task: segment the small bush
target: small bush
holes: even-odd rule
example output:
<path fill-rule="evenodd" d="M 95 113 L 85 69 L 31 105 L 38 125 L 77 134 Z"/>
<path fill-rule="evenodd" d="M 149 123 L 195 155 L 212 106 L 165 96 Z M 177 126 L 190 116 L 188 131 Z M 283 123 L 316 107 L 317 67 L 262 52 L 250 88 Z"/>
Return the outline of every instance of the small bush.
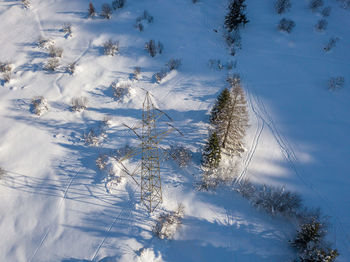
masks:
<path fill-rule="evenodd" d="M 72 99 L 71 103 L 71 107 L 72 111 L 79 112 L 85 110 L 87 107 L 88 99 L 85 97 L 76 97 Z"/>
<path fill-rule="evenodd" d="M 148 13 L 149 12 L 145 10 L 142 17 L 142 20 L 147 20 L 148 23 L 152 23 L 154 19 L 154 17 Z"/>
<path fill-rule="evenodd" d="M 172 239 L 174 236 L 177 230 L 181 224 L 184 216 L 184 206 L 181 204 L 179 204 L 176 211 L 175 211 L 168 213 L 164 213 L 160 215 L 153 229 L 154 234 L 160 238 L 161 239 Z"/>
<path fill-rule="evenodd" d="M 192 156 L 191 152 L 188 148 L 181 146 L 171 146 L 166 152 L 166 160 L 170 160 L 171 159 L 177 163 L 179 167 L 187 167 L 191 160 Z"/>
<path fill-rule="evenodd" d="M 58 69 L 59 65 L 59 59 L 55 57 L 51 58 L 49 58 L 44 66 L 44 69 L 50 71 L 56 71 Z"/>
<path fill-rule="evenodd" d="M 1 179 L 6 175 L 6 171 L 1 167 L 0 168 L 0 179 Z"/>
<path fill-rule="evenodd" d="M 275 4 L 275 9 L 278 14 L 281 14 L 286 12 L 291 8 L 291 4 L 290 0 L 277 0 Z"/>
<path fill-rule="evenodd" d="M 116 83 L 114 81 L 111 85 L 113 92 L 114 97 L 119 101 L 122 101 L 125 97 L 130 96 L 131 88 L 131 84 L 128 82 L 120 82 Z"/>
<path fill-rule="evenodd" d="M 108 160 L 108 156 L 106 155 L 99 155 L 95 162 L 98 169 L 101 170 L 105 170 L 107 166 Z"/>
<path fill-rule="evenodd" d="M 11 72 L 13 69 L 13 67 L 11 63 L 7 62 L 0 62 L 0 72 L 2 73 Z"/>
<path fill-rule="evenodd" d="M 140 32 L 144 30 L 144 26 L 142 22 L 142 21 L 146 20 L 148 23 L 152 23 L 154 18 L 145 10 L 142 16 L 137 17 L 136 21 L 135 28 L 137 28 Z"/>
<path fill-rule="evenodd" d="M 112 10 L 111 6 L 107 3 L 104 3 L 102 6 L 101 11 L 101 15 L 102 17 L 107 19 L 111 19 L 112 14 Z"/>
<path fill-rule="evenodd" d="M 332 91 L 338 90 L 344 87 L 345 81 L 344 77 L 342 76 L 337 76 L 339 77 L 334 77 L 330 78 L 330 80 L 328 82 L 328 89 Z"/>
<path fill-rule="evenodd" d="M 152 57 L 156 56 L 157 53 L 162 54 L 164 48 L 162 43 L 158 41 L 158 43 L 156 46 L 156 42 L 154 40 L 150 40 L 150 41 L 145 43 L 145 48 L 149 53 L 151 56 Z"/>
<path fill-rule="evenodd" d="M 331 37 L 326 45 L 325 44 L 324 50 L 327 52 L 331 51 L 336 45 L 336 44 L 339 40 L 339 38 L 337 37 Z"/>
<path fill-rule="evenodd" d="M 282 31 L 289 33 L 291 33 L 291 32 L 295 26 L 295 22 L 289 19 L 284 18 L 280 20 L 278 27 L 279 30 Z"/>
<path fill-rule="evenodd" d="M 104 46 L 104 54 L 107 55 L 114 56 L 119 50 L 119 42 L 117 41 L 113 42 L 112 40 L 108 40 L 108 41 L 104 43 L 103 48 Z"/>
<path fill-rule="evenodd" d="M 57 57 L 61 58 L 63 54 L 63 49 L 58 47 L 52 46 L 50 46 L 49 49 L 49 53 L 50 57 L 54 57 L 53 58 Z"/>
<path fill-rule="evenodd" d="M 291 216 L 297 213 L 301 206 L 302 201 L 300 196 L 296 194 L 286 190 L 282 187 L 280 188 L 276 188 L 268 186 L 263 186 L 261 190 L 257 191 L 253 203 L 257 208 L 262 208 L 268 213 L 273 215 L 280 214 L 288 216 Z"/>
<path fill-rule="evenodd" d="M 39 48 L 45 49 L 49 49 L 50 47 L 54 45 L 54 41 L 53 40 L 42 37 L 40 37 L 37 44 Z"/>
<path fill-rule="evenodd" d="M 22 3 L 23 7 L 27 9 L 31 7 L 31 4 L 29 0 L 22 0 Z"/>
<path fill-rule="evenodd" d="M 311 0 L 309 4 L 309 8 L 314 12 L 318 10 L 318 8 L 320 8 L 324 4 L 323 0 Z"/>
<path fill-rule="evenodd" d="M 154 77 L 157 83 L 159 84 L 167 75 L 168 74 L 167 71 L 163 70 L 162 70 L 159 72 L 155 73 Z"/>
<path fill-rule="evenodd" d="M 32 113 L 37 114 L 35 115 L 41 116 L 41 115 L 49 110 L 49 106 L 47 100 L 42 96 L 38 97 L 36 97 L 32 99 L 31 104 L 31 109 Z"/>
<path fill-rule="evenodd" d="M 171 59 L 166 63 L 168 64 L 166 64 L 170 71 L 178 69 L 181 65 L 181 59 Z"/>
<path fill-rule="evenodd" d="M 331 13 L 331 7 L 327 6 L 329 7 L 325 7 L 322 11 L 321 13 L 323 17 L 329 17 Z"/>
<path fill-rule="evenodd" d="M 65 33 L 65 37 L 68 38 L 68 37 L 72 37 L 72 25 L 69 23 L 65 23 L 62 28 L 62 32 Z"/>
<path fill-rule="evenodd" d="M 315 27 L 317 31 L 321 31 L 319 32 L 325 31 L 328 25 L 328 22 L 324 19 L 320 19 L 317 23 Z"/>
<path fill-rule="evenodd" d="M 72 75 L 75 73 L 76 67 L 76 62 L 71 62 L 73 63 L 68 64 L 66 68 L 66 72 L 67 72 Z"/>
<path fill-rule="evenodd" d="M 91 129 L 88 130 L 88 132 L 84 133 L 83 138 L 84 143 L 89 146 L 98 146 L 103 140 L 106 136 L 106 134 L 100 130 L 95 130 L 91 128 Z"/>
<path fill-rule="evenodd" d="M 125 3 L 125 0 L 115 0 L 112 2 L 112 6 L 114 10 L 116 10 L 124 7 Z"/>
<path fill-rule="evenodd" d="M 137 80 L 140 78 L 141 72 L 141 67 L 135 67 L 133 73 L 132 72 L 132 77 L 130 78 Z"/>
<path fill-rule="evenodd" d="M 96 12 L 94 7 L 91 1 L 89 4 L 88 15 L 88 17 L 92 17 L 96 16 Z"/>

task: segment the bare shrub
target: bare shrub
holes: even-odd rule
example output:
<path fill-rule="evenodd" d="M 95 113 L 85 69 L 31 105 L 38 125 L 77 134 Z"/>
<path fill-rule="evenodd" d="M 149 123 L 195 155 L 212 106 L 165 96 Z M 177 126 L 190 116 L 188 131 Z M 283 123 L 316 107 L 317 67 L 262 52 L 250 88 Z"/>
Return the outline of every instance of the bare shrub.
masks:
<path fill-rule="evenodd" d="M 281 14 L 286 12 L 291 8 L 291 4 L 290 0 L 277 0 L 275 4 L 275 9 L 278 14 Z"/>
<path fill-rule="evenodd" d="M 318 10 L 318 8 L 320 8 L 324 4 L 323 0 L 311 0 L 309 4 L 309 8 L 314 12 Z"/>
<path fill-rule="evenodd" d="M 178 69 L 181 65 L 181 59 L 170 59 L 167 63 L 166 65 L 169 69 L 170 71 Z"/>
<path fill-rule="evenodd" d="M 339 40 L 339 38 L 337 37 L 331 37 L 326 45 L 325 44 L 324 50 L 327 52 L 331 51 L 336 45 L 336 44 Z"/>
<path fill-rule="evenodd" d="M 114 81 L 111 85 L 113 92 L 113 94 L 116 99 L 117 100 L 122 101 L 125 97 L 130 96 L 131 86 L 132 85 L 128 82 L 121 82 L 115 83 Z"/>
<path fill-rule="evenodd" d="M 144 27 L 142 23 L 141 22 L 137 22 L 135 25 L 135 29 L 136 27 L 141 33 L 144 29 Z"/>
<path fill-rule="evenodd" d="M 107 19 L 111 19 L 112 13 L 112 9 L 110 5 L 111 4 L 105 3 L 102 6 L 101 11 L 101 15 L 102 17 Z"/>
<path fill-rule="evenodd" d="M 74 74 L 76 69 L 76 62 L 71 62 L 73 63 L 68 64 L 66 68 L 66 72 L 68 72 L 70 74 Z"/>
<path fill-rule="evenodd" d="M 11 79 L 12 73 L 11 71 L 7 71 L 3 73 L 3 78 L 5 83 L 9 83 Z"/>
<path fill-rule="evenodd" d="M 49 110 L 49 106 L 47 101 L 43 96 L 39 96 L 32 99 L 31 104 L 31 112 L 39 116 L 41 116 L 41 115 Z"/>
<path fill-rule="evenodd" d="M 150 57 L 154 57 L 157 53 L 157 50 L 156 45 L 154 40 L 149 40 L 151 41 L 147 42 L 146 41 L 145 48 L 149 53 L 152 56 Z"/>
<path fill-rule="evenodd" d="M 63 54 L 63 49 L 59 47 L 56 47 L 51 45 L 49 48 L 49 53 L 50 57 L 57 57 L 61 58 Z"/>
<path fill-rule="evenodd" d="M 4 170 L 1 166 L 0 168 L 0 179 L 2 179 L 6 174 L 5 168 Z"/>
<path fill-rule="evenodd" d="M 289 33 L 291 33 L 291 32 L 295 26 L 295 22 L 289 19 L 284 18 L 280 20 L 278 27 L 279 30 L 282 31 Z"/>
<path fill-rule="evenodd" d="M 88 17 L 92 17 L 96 16 L 96 12 L 94 7 L 91 1 L 89 4 L 88 15 Z"/>
<path fill-rule="evenodd" d="M 104 43 L 103 48 L 104 46 L 104 54 L 107 55 L 114 56 L 119 50 L 119 42 L 117 41 L 112 41 L 111 39 L 109 40 L 108 41 Z"/>
<path fill-rule="evenodd" d="M 181 224 L 184 216 L 184 206 L 180 203 L 175 211 L 161 214 L 157 220 L 156 224 L 153 229 L 154 234 L 160 238 L 161 239 L 172 239 L 174 236 L 177 230 Z"/>
<path fill-rule="evenodd" d="M 86 145 L 93 146 L 97 146 L 105 139 L 106 135 L 103 131 L 102 133 L 101 130 L 96 130 L 92 128 L 87 131 L 89 132 L 84 133 L 83 136 L 83 140 Z"/>
<path fill-rule="evenodd" d="M 329 17 L 331 13 L 331 7 L 327 6 L 329 7 L 325 7 L 322 11 L 321 13 L 323 17 Z"/>
<path fill-rule="evenodd" d="M 140 32 L 144 30 L 144 26 L 142 22 L 143 21 L 147 21 L 149 24 L 152 23 L 154 18 L 145 10 L 142 16 L 137 17 L 136 21 L 135 28 L 137 28 Z"/>
<path fill-rule="evenodd" d="M 240 31 L 238 30 L 233 30 L 233 31 L 225 33 L 225 38 L 227 43 L 230 48 L 230 53 L 233 57 L 236 53 L 236 51 L 242 48 Z"/>
<path fill-rule="evenodd" d="M 145 48 L 149 53 L 151 56 L 152 57 L 156 56 L 157 53 L 162 54 L 164 48 L 162 43 L 158 41 L 158 43 L 156 46 L 156 42 L 154 40 L 150 40 L 150 41 L 145 43 Z"/>
<path fill-rule="evenodd" d="M 301 203 L 302 201 L 300 196 L 295 193 L 289 192 L 291 191 L 286 191 L 284 187 L 278 188 L 273 187 L 269 186 L 263 186 L 256 194 L 255 198 L 252 203 L 258 208 L 264 209 L 268 213 L 272 215 L 281 214 L 281 215 L 290 216 L 295 215 L 301 207 Z"/>
<path fill-rule="evenodd" d="M 335 91 L 340 89 L 344 87 L 345 81 L 344 77 L 342 76 L 336 76 L 338 77 L 333 77 L 329 79 L 328 84 L 328 89 L 332 91 Z"/>
<path fill-rule="evenodd" d="M 225 66 L 224 65 L 221 61 L 220 59 L 209 59 L 208 64 L 211 69 L 215 69 L 220 70 L 224 69 Z M 234 65 L 232 64 L 231 64 L 232 66 Z"/>
<path fill-rule="evenodd" d="M 72 37 L 72 27 L 71 23 L 66 23 L 62 26 L 62 30 L 61 30 L 64 34 L 65 32 L 65 37 L 68 38 L 68 37 Z"/>
<path fill-rule="evenodd" d="M 31 5 L 30 0 L 22 0 L 22 3 L 23 7 L 27 9 L 31 7 Z"/>
<path fill-rule="evenodd" d="M 317 23 L 315 27 L 317 31 L 323 32 L 324 31 L 325 31 L 328 25 L 328 22 L 324 19 L 320 19 Z"/>
<path fill-rule="evenodd" d="M 52 46 L 54 45 L 54 41 L 53 40 L 42 37 L 40 37 L 37 43 L 38 47 L 44 49 L 48 49 Z"/>
<path fill-rule="evenodd" d="M 99 155 L 95 162 L 98 169 L 101 170 L 105 170 L 108 162 L 108 156 L 104 154 L 100 155 Z"/>
<path fill-rule="evenodd" d="M 55 57 L 51 58 L 49 58 L 44 66 L 44 69 L 50 71 L 56 71 L 58 69 L 59 65 L 59 59 Z"/>
<path fill-rule="evenodd" d="M 255 187 L 249 180 L 245 179 L 245 180 L 239 183 L 237 183 L 235 190 L 236 191 L 240 194 L 245 198 L 249 200 L 253 198 L 256 192 L 256 188 Z"/>
<path fill-rule="evenodd" d="M 157 83 L 160 83 L 167 75 L 167 71 L 166 71 L 162 69 L 160 72 L 155 73 L 154 77 Z"/>
<path fill-rule="evenodd" d="M 88 99 L 85 97 L 74 97 L 76 98 L 72 98 L 71 103 L 71 107 L 72 111 L 79 112 L 85 110 L 87 107 Z"/>
<path fill-rule="evenodd" d="M 132 77 L 130 78 L 137 80 L 140 78 L 141 72 L 141 67 L 135 67 L 133 73 L 132 72 Z"/>
<path fill-rule="evenodd" d="M 125 3 L 125 0 L 115 0 L 112 2 L 112 6 L 114 10 L 116 10 L 124 7 Z"/>
<path fill-rule="evenodd" d="M 191 152 L 188 148 L 181 146 L 170 146 L 170 149 L 166 150 L 166 155 L 165 159 L 168 160 L 172 159 L 174 161 L 178 164 L 179 167 L 187 167 L 190 162 L 192 158 L 192 156 Z"/>
<path fill-rule="evenodd" d="M 13 67 L 11 63 L 7 62 L 0 62 L 0 72 L 2 73 L 11 72 L 13 69 Z"/>

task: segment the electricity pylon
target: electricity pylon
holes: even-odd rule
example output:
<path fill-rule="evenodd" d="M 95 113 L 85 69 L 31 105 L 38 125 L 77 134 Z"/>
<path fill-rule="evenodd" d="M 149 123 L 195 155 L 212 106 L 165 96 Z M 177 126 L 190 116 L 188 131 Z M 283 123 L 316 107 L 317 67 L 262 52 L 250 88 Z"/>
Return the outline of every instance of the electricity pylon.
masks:
<path fill-rule="evenodd" d="M 132 128 L 126 125 L 125 126 L 132 130 L 135 135 L 141 140 L 141 181 L 139 184 L 134 176 L 139 171 L 139 166 L 131 174 L 122 163 L 122 161 L 137 155 L 140 153 L 140 148 L 138 148 L 119 160 L 122 165 L 125 172 L 132 177 L 137 184 L 140 185 L 141 193 L 141 201 L 151 214 L 162 202 L 162 186 L 160 172 L 159 147 L 160 141 L 166 137 L 171 132 L 175 130 L 179 132 L 182 135 L 180 131 L 168 123 L 169 129 L 163 131 L 157 130 L 157 122 L 162 116 L 166 116 L 171 121 L 173 120 L 165 113 L 155 107 L 151 99 L 149 92 L 147 91 L 143 105 L 141 132 L 141 136 L 134 130 L 137 128 Z"/>

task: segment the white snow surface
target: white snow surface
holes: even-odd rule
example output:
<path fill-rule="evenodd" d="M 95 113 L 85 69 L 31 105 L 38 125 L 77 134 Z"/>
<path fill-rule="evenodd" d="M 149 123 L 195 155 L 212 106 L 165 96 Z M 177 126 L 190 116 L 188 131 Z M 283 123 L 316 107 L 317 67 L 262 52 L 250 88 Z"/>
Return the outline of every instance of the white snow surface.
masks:
<path fill-rule="evenodd" d="M 321 34 L 313 28 L 321 16 L 307 9 L 308 0 L 292 0 L 292 9 L 285 16 L 294 20 L 297 25 L 290 35 L 277 31 L 277 23 L 283 16 L 274 13 L 273 1 L 247 0 L 247 13 L 250 21 L 242 31 L 242 48 L 235 57 L 230 56 L 223 35 L 223 25 L 228 0 L 200 0 L 194 5 L 191 0 L 127 0 L 124 8 L 114 12 L 111 19 L 87 18 L 88 0 L 32 0 L 30 9 L 23 8 L 20 1 L 0 1 L 0 61 L 13 63 L 12 79 L 8 84 L 1 80 L 0 95 L 0 166 L 8 172 L 0 181 L 0 261 L 55 261 L 66 262 L 89 261 L 137 261 L 148 262 L 207 261 L 272 262 L 292 260 L 295 252 L 287 244 L 295 232 L 295 225 L 288 219 L 270 216 L 255 209 L 228 187 L 220 187 L 214 192 L 195 191 L 194 183 L 201 173 L 200 164 L 201 150 L 208 135 L 209 112 L 219 92 L 226 87 L 227 69 L 219 70 L 208 67 L 209 59 L 220 59 L 222 63 L 237 61 L 237 67 L 229 72 L 241 75 L 249 106 L 250 122 L 239 179 L 249 178 L 254 183 L 282 186 L 300 193 L 307 207 L 320 207 L 329 222 L 329 239 L 340 252 L 339 261 L 350 261 L 350 117 L 349 67 L 350 63 L 350 11 L 342 9 L 336 0 L 325 0 L 326 6 L 332 7 L 328 28 Z M 156 105 L 174 119 L 174 125 L 185 135 L 171 134 L 161 145 L 178 144 L 187 146 L 193 152 L 193 161 L 188 168 L 179 168 L 170 162 L 162 162 L 163 203 L 158 211 L 150 216 L 140 202 L 140 190 L 131 178 L 111 193 L 106 190 L 104 173 L 99 171 L 94 162 L 98 156 L 129 144 L 137 147 L 139 141 L 122 124 L 134 125 L 141 117 L 145 90 L 150 91 Z M 171 241 L 157 239 L 151 231 L 159 212 L 176 209 L 178 203 L 184 203 L 185 213 L 182 226 Z M 58 71 L 50 72 L 43 69 L 49 52 L 36 46 L 40 36 L 51 40 L 64 50 Z M 141 79 L 132 82 L 133 94 L 127 101 L 115 101 L 110 86 L 112 82 L 128 81 L 136 66 L 141 67 Z M 84 132 L 99 125 L 107 115 L 110 119 L 106 140 L 99 147 L 86 146 L 82 140 Z M 182 60 L 182 65 L 157 84 L 152 77 L 172 58 Z M 39 117 L 30 112 L 31 99 L 40 96 L 45 97 L 50 105 L 49 111 Z M 164 44 L 164 51 L 153 58 L 144 50 L 144 44 L 152 38 Z M 137 17 L 148 11 L 155 19 L 141 33 L 134 27 Z M 72 97 L 88 97 L 87 109 L 82 112 L 71 112 L 70 107 Z M 103 44 L 110 39 L 119 41 L 120 51 L 114 56 L 103 55 Z M 332 92 L 327 89 L 328 78 L 345 76 L 345 88 Z M 335 48 L 327 53 L 322 50 L 331 36 L 340 39 Z M 65 38 L 61 29 L 64 23 L 72 23 L 73 37 Z M 77 62 L 76 71 L 72 76 L 66 72 L 65 65 Z M 94 0 L 98 13 L 104 1 Z"/>

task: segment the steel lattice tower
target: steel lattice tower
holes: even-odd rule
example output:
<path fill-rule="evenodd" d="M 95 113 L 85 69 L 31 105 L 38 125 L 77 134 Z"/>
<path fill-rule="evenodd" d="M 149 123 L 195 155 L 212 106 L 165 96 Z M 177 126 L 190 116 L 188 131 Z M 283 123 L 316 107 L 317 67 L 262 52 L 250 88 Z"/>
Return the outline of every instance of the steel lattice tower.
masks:
<path fill-rule="evenodd" d="M 144 204 L 150 213 L 162 202 L 162 193 L 160 172 L 159 153 L 159 139 L 156 126 L 156 121 L 160 113 L 156 112 L 154 106 L 148 93 L 147 93 L 143 104 L 142 123 L 142 131 L 141 135 L 142 145 L 142 152 L 141 175 L 141 200 Z"/>

